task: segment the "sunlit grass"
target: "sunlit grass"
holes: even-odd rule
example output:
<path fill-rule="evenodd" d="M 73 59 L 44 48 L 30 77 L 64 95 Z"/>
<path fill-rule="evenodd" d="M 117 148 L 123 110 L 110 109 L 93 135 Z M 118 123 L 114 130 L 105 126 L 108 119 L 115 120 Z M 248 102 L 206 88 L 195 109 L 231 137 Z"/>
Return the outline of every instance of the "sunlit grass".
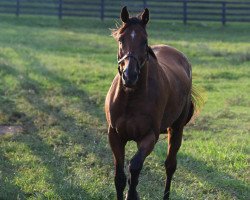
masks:
<path fill-rule="evenodd" d="M 54 18 L 21 17 L 20 18 L 0 16 L 0 125 L 22 125 L 25 131 L 20 134 L 4 135 L 0 137 L 0 199 L 7 199 L 114 199 L 115 193 L 113 182 L 113 165 L 112 156 L 106 137 L 106 125 L 103 106 L 106 93 L 117 70 L 116 55 L 117 48 L 108 28 L 114 27 L 114 21 L 87 20 L 74 18 L 60 21 Z M 229 24 L 224 27 L 216 23 L 201 24 L 195 23 L 185 26 L 181 23 L 151 21 L 148 30 L 150 44 L 164 43 L 174 46 L 186 54 L 193 66 L 194 84 L 204 88 L 205 105 L 196 121 L 188 126 L 185 131 L 183 144 L 178 156 L 178 169 L 175 175 L 172 188 L 172 199 L 248 199 L 250 195 L 248 161 L 249 157 L 250 85 L 250 40 L 249 35 L 250 27 L 245 24 Z M 146 160 L 138 188 L 142 199 L 162 199 L 165 175 L 164 164 L 167 146 L 165 136 L 162 136 L 151 155 Z M 130 141 L 126 148 L 126 164 L 135 152 L 136 145 Z"/>

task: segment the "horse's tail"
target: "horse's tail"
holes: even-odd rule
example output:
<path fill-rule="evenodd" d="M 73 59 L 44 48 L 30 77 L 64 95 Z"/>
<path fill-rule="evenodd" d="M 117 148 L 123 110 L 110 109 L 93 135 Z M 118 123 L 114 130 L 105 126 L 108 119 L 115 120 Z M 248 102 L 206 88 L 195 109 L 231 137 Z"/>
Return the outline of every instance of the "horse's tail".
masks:
<path fill-rule="evenodd" d="M 203 92 L 201 88 L 196 87 L 192 86 L 191 95 L 191 100 L 194 107 L 194 114 L 199 114 L 199 113 L 203 106 L 205 102 L 203 97 L 202 94 Z"/>
<path fill-rule="evenodd" d="M 190 118 L 194 119 L 199 115 L 200 111 L 204 104 L 204 99 L 201 94 L 203 93 L 201 88 L 196 87 L 192 86 L 191 93 L 191 103 L 189 111 L 188 118 L 186 123 L 187 123 L 192 119 Z"/>

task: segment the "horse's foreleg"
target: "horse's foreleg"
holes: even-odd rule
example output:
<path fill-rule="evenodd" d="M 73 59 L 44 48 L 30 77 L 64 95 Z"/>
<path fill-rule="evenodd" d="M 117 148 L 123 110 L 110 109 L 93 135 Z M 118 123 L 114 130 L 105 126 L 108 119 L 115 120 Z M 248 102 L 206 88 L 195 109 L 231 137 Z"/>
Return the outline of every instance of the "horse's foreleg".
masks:
<path fill-rule="evenodd" d="M 168 132 L 168 154 L 165 163 L 166 172 L 167 176 L 164 194 L 164 200 L 168 200 L 169 198 L 171 182 L 173 175 L 176 169 L 177 164 L 177 160 L 176 159 L 177 153 L 181 145 L 182 138 L 183 128 L 179 128 L 181 129 L 169 129 Z"/>
<path fill-rule="evenodd" d="M 123 141 L 119 136 L 114 129 L 110 128 L 109 129 L 109 141 L 113 154 L 114 158 L 115 172 L 115 180 L 114 178 L 116 190 L 118 200 L 123 200 L 123 192 L 126 186 L 126 176 L 124 172 L 124 166 L 125 148 L 126 142 Z"/>
<path fill-rule="evenodd" d="M 137 152 L 131 160 L 129 166 L 130 177 L 129 178 L 129 188 L 128 193 L 126 199 L 129 200 L 135 200 L 139 199 L 139 197 L 137 193 L 136 188 L 138 184 L 138 180 L 141 169 L 142 169 L 143 163 L 145 159 L 152 151 L 154 147 L 156 141 L 155 134 L 152 132 L 149 133 L 151 134 L 146 135 L 141 141 L 137 143 L 138 147 L 138 151 Z"/>

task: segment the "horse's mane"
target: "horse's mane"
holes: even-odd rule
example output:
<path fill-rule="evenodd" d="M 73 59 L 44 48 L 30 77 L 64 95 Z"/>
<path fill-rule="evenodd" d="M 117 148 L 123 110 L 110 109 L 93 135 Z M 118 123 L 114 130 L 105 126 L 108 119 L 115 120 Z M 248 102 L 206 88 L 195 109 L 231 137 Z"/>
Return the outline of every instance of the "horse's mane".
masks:
<path fill-rule="evenodd" d="M 151 56 L 157 60 L 157 58 L 155 54 L 150 46 L 148 46 L 148 52 Z"/>

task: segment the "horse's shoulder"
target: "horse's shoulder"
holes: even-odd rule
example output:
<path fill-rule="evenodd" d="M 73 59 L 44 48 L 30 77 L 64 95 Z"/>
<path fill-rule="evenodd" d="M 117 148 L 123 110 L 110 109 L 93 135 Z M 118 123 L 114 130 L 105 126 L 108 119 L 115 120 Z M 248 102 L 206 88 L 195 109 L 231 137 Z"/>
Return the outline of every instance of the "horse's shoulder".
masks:
<path fill-rule="evenodd" d="M 113 80 L 106 96 L 105 104 L 105 108 L 107 105 L 108 107 L 112 98 L 113 98 L 118 86 L 119 80 L 119 74 L 117 74 Z"/>
<path fill-rule="evenodd" d="M 119 74 L 117 73 L 113 80 L 109 89 L 108 93 L 114 92 L 115 88 L 116 89 L 119 82 Z"/>
<path fill-rule="evenodd" d="M 113 104 L 112 102 L 114 102 L 115 94 L 116 94 L 119 83 L 119 74 L 117 74 L 113 80 L 108 92 L 106 96 L 105 103 L 105 108 L 106 118 L 109 124 L 112 124 L 112 121 L 110 113 L 112 108 L 111 108 Z"/>

